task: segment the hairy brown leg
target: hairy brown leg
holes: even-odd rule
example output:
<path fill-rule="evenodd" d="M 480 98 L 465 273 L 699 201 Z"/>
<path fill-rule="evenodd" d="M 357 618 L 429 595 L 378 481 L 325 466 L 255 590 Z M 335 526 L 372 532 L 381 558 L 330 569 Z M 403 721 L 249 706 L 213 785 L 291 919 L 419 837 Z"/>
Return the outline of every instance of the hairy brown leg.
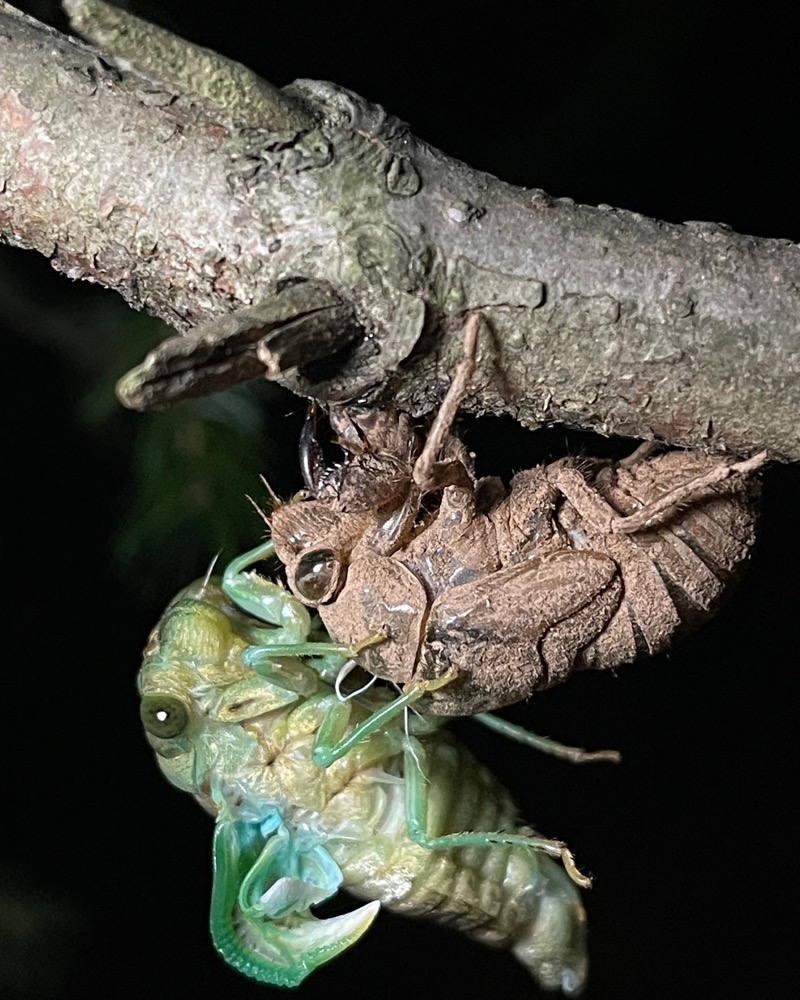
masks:
<path fill-rule="evenodd" d="M 767 451 L 762 451 L 751 458 L 740 462 L 729 464 L 721 462 L 707 471 L 675 487 L 631 514 L 625 515 L 618 512 L 587 483 L 580 471 L 568 466 L 557 466 L 548 470 L 548 478 L 590 525 L 600 532 L 618 534 L 630 534 L 656 526 L 660 520 L 688 501 L 697 497 L 715 485 L 735 475 L 748 476 L 767 462 Z M 637 455 L 638 449 L 628 461 Z"/>
<path fill-rule="evenodd" d="M 464 356 L 457 366 L 453 379 L 430 429 L 423 448 L 414 465 L 413 479 L 422 492 L 431 492 L 449 485 L 455 485 L 470 489 L 474 486 L 472 478 L 463 463 L 457 460 L 438 461 L 438 457 L 447 439 L 450 435 L 461 404 L 467 392 L 476 367 L 478 334 L 482 320 L 479 313 L 474 312 L 469 315 L 464 328 Z"/>
<path fill-rule="evenodd" d="M 696 498 L 711 487 L 735 475 L 748 476 L 767 462 L 767 451 L 762 451 L 751 458 L 740 462 L 729 464 L 721 462 L 707 472 L 697 476 L 675 487 L 630 515 L 618 515 L 610 522 L 610 531 L 617 533 L 633 533 L 640 530 L 652 527 L 660 518 L 689 501 Z"/>

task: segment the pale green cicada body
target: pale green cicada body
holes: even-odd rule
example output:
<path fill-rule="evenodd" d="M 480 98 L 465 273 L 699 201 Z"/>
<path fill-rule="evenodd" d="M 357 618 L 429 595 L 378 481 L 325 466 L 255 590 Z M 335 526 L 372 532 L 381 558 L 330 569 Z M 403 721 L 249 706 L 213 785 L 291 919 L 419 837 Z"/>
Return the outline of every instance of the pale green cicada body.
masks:
<path fill-rule="evenodd" d="M 355 943 L 371 924 L 381 904 L 399 912 L 424 914 L 460 928 L 478 940 L 511 949 L 543 987 L 578 996 L 586 981 L 585 915 L 576 883 L 585 884 L 565 846 L 519 826 L 511 797 L 483 767 L 441 727 L 443 720 L 412 712 L 398 718 L 392 691 L 374 688 L 350 690 L 348 672 L 357 649 L 330 642 L 314 625 L 306 608 L 283 587 L 245 569 L 267 550 L 263 547 L 230 564 L 221 581 L 208 578 L 185 589 L 173 600 L 150 638 L 139 677 L 142 720 L 162 771 L 175 786 L 194 795 L 216 818 L 210 933 L 221 956 L 245 976 L 279 986 L 297 986 L 312 971 Z M 369 902 L 348 914 L 323 919 L 313 916 L 310 908 L 334 895 L 340 887 Z M 508 734 L 534 743 L 516 731 Z"/>

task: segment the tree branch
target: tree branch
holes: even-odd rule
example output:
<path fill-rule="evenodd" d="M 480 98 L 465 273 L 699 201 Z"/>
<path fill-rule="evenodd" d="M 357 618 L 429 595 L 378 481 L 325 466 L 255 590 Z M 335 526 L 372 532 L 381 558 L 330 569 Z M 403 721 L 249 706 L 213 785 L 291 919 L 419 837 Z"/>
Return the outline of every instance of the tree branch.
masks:
<path fill-rule="evenodd" d="M 785 241 L 745 237 L 708 223 L 667 224 L 608 207 L 592 208 L 505 184 L 427 146 L 380 108 L 334 85 L 302 80 L 283 90 L 254 84 L 249 72 L 202 49 L 198 58 L 220 74 L 202 98 L 187 92 L 202 85 L 193 71 L 181 73 L 195 47 L 162 40 L 156 65 L 137 62 L 136 50 L 123 52 L 118 64 L 0 4 L 0 232 L 5 241 L 46 252 L 59 270 L 118 289 L 135 308 L 146 307 L 189 335 L 166 343 L 123 387 L 132 406 L 158 405 L 263 373 L 320 400 L 392 400 L 415 413 L 434 407 L 461 353 L 460 332 L 467 311 L 479 309 L 486 320 L 470 409 L 511 413 L 528 426 L 550 422 L 741 453 L 767 447 L 778 457 L 800 459 L 800 247 Z M 91 23 L 109 14 L 99 0 L 70 0 L 85 34 L 102 35 Z M 119 51 L 119 33 L 102 36 Z"/>

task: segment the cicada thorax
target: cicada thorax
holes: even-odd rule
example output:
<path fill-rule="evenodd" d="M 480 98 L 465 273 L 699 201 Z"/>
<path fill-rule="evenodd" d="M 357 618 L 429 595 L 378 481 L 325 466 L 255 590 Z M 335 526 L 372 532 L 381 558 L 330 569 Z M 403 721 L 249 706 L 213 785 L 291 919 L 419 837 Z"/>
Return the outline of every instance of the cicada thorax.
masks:
<path fill-rule="evenodd" d="M 624 528 L 624 519 L 701 476 L 720 464 L 718 459 L 695 453 L 672 452 L 629 465 L 604 468 L 591 484 L 598 503 L 589 517 L 565 495 L 555 509 L 554 522 L 574 546 L 604 552 L 616 562 L 622 586 L 619 608 L 594 641 L 576 652 L 575 667 L 602 669 L 628 662 L 643 654 L 654 655 L 664 650 L 677 636 L 695 628 L 715 612 L 730 583 L 746 562 L 755 538 L 759 485 L 754 477 L 735 476 L 683 498 L 660 513 L 648 527 L 628 532 Z M 603 506 L 609 513 L 619 515 L 611 531 L 603 520 Z"/>

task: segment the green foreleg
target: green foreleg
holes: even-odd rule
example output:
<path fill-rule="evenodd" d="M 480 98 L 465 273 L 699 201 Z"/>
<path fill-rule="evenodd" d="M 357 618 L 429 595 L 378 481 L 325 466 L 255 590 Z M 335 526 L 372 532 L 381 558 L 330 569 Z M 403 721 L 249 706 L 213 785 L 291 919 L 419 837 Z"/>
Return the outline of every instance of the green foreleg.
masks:
<path fill-rule="evenodd" d="M 312 630 L 309 612 L 302 603 L 282 586 L 267 579 L 249 568 L 256 564 L 274 557 L 274 544 L 270 540 L 230 561 L 223 574 L 222 590 L 240 609 L 271 627 L 253 627 L 248 635 L 252 646 L 244 653 L 244 660 L 256 672 L 269 677 L 275 673 L 273 660 L 284 658 L 311 657 L 319 659 L 321 664 L 313 664 L 324 679 L 329 680 L 347 660 L 356 656 L 367 645 L 383 640 L 385 636 L 372 636 L 360 643 L 350 645 L 309 639 Z"/>
<path fill-rule="evenodd" d="M 436 690 L 451 682 L 456 674 L 449 671 L 433 681 L 413 681 L 406 685 L 401 695 L 373 713 L 370 717 L 355 727 L 351 733 L 335 741 L 328 738 L 322 738 L 322 729 L 318 734 L 313 753 L 314 762 L 321 767 L 326 767 L 343 756 L 361 741 L 382 728 L 430 691 Z M 434 719 L 428 720 L 422 717 L 418 726 L 412 723 L 412 727 L 423 733 L 429 732 L 438 727 L 439 721 Z M 362 647 L 369 641 L 379 641 L 376 639 L 363 642 Z"/>
<path fill-rule="evenodd" d="M 231 561 L 223 572 L 222 589 L 229 598 L 243 610 L 257 619 L 275 627 L 270 636 L 270 643 L 296 645 L 305 641 L 310 633 L 311 625 L 309 612 L 298 600 L 281 586 L 265 579 L 259 573 L 246 571 L 253 565 L 261 561 L 274 557 L 274 544 L 270 540 Z M 296 650 L 290 655 L 298 655 Z"/>
<path fill-rule="evenodd" d="M 401 695 L 375 712 L 345 736 L 341 735 L 346 727 L 349 716 L 349 703 L 343 702 L 329 710 L 318 731 L 313 751 L 313 761 L 320 767 L 327 767 L 347 753 L 360 742 L 377 731 L 383 729 L 387 723 L 394 719 L 410 705 L 422 697 L 427 688 L 411 683 Z M 338 709 L 347 707 L 347 717 Z"/>

